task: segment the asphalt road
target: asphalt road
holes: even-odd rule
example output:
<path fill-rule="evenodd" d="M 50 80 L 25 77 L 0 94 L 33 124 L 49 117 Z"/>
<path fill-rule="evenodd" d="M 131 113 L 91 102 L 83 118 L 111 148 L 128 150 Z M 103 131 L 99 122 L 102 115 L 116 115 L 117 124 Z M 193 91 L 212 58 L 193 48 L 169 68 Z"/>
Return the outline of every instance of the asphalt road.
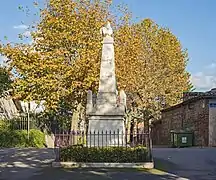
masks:
<path fill-rule="evenodd" d="M 194 180 L 201 180 L 216 179 L 216 148 L 207 148 L 203 149 L 195 148 L 180 149 L 158 148 L 154 149 L 153 156 L 154 154 L 156 168 L 161 171 L 153 170 L 149 172 L 141 170 L 125 169 L 68 169 L 52 168 L 50 164 L 54 159 L 54 154 L 52 149 L 16 149 L 0 149 L 0 180 L 43 180 L 47 179 L 58 180 L 124 180 L 139 180 L 143 179 L 152 180 L 181 180 L 185 179 Z"/>
<path fill-rule="evenodd" d="M 18 149 L 15 148 L 11 149 L 0 149 L 0 180 L 45 180 L 49 179 L 56 180 L 87 180 L 85 179 L 94 180 L 103 180 L 108 179 L 119 180 L 140 179 L 146 178 L 152 180 L 160 179 L 159 177 L 146 172 L 143 172 L 135 170 L 128 170 L 120 169 L 122 170 L 106 169 L 68 169 L 52 168 L 51 163 L 54 159 L 55 156 L 52 149 Z"/>
<path fill-rule="evenodd" d="M 156 168 L 176 175 L 187 178 L 191 180 L 216 180 L 216 148 L 198 148 L 195 147 L 191 148 L 160 148 L 156 148 L 153 150 L 153 154 Z"/>

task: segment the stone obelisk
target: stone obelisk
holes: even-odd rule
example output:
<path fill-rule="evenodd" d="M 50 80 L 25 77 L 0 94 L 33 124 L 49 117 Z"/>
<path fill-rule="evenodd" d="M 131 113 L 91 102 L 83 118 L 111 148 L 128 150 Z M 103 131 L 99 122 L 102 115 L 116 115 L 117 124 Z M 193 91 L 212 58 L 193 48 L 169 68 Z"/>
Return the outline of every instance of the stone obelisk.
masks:
<path fill-rule="evenodd" d="M 88 91 L 86 113 L 89 121 L 88 130 L 88 135 L 87 142 L 88 146 L 106 146 L 125 145 L 125 124 L 124 120 L 126 107 L 126 96 L 123 90 L 120 93 L 119 101 L 121 102 L 117 103 L 118 94 L 116 86 L 115 68 L 114 47 L 114 40 L 112 36 L 113 32 L 109 22 L 108 22 L 106 26 L 101 29 L 101 33 L 103 36 L 102 56 L 101 60 L 100 75 L 99 88 L 98 93 L 95 100 L 93 100 L 93 96 L 91 91 Z"/>

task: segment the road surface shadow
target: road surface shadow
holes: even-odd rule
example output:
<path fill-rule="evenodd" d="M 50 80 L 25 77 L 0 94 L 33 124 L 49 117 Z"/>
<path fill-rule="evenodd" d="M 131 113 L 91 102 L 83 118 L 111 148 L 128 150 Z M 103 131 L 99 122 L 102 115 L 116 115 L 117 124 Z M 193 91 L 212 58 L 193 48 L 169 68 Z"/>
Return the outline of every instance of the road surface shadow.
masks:
<path fill-rule="evenodd" d="M 108 179 L 115 180 L 124 180 L 135 179 L 139 180 L 143 179 L 154 180 L 174 180 L 178 178 L 174 175 L 166 173 L 153 173 L 153 171 L 142 170 L 130 169 L 97 169 L 93 168 L 89 169 L 84 168 L 74 169 L 52 168 L 51 163 L 54 159 L 55 155 L 54 154 L 53 149 L 19 149 L 13 148 L 11 149 L 7 149 L 1 150 L 0 157 L 0 180 L 34 180 L 38 179 L 43 180 L 47 179 L 58 180 L 62 179 L 65 180 L 75 179 L 80 180 L 85 179 L 104 180 Z M 156 168 L 166 172 L 170 172 L 174 174 L 176 169 L 178 170 L 181 168 L 173 164 L 168 161 L 164 161 L 156 158 L 155 162 Z"/>
<path fill-rule="evenodd" d="M 167 172 L 171 174 L 175 174 L 177 176 L 186 178 L 190 180 L 203 180 L 212 179 L 212 180 L 216 179 L 216 168 L 215 171 L 211 171 L 206 169 L 199 169 L 191 167 L 190 168 L 186 167 L 180 166 L 179 165 L 168 160 L 161 159 L 157 158 L 154 158 L 155 165 L 155 169 L 161 170 L 162 171 Z M 214 161 L 210 161 L 209 164 L 214 165 L 215 165 L 215 163 Z"/>
<path fill-rule="evenodd" d="M 177 178 L 176 176 L 168 175 L 156 175 L 143 171 L 131 169 L 88 169 L 84 168 L 72 169 L 54 168 L 50 167 L 45 167 L 40 169 L 32 168 L 20 168 L 8 167 L 6 171 L 7 171 L 7 174 L 0 178 L 0 180 L 33 180 L 39 180 L 37 179 L 44 180 L 50 179 L 55 180 L 109 180 L 134 180 L 132 179 L 141 180 L 145 179 L 152 180 L 176 180 Z"/>
<path fill-rule="evenodd" d="M 80 180 L 105 180 L 109 179 L 114 180 L 126 180 L 135 179 L 139 180 L 143 179 L 154 180 L 162 180 L 164 179 L 173 180 L 177 178 L 171 175 L 163 174 L 156 175 L 144 170 L 128 169 L 97 169 L 93 168 L 89 169 L 85 168 L 74 169 L 52 168 L 51 163 L 54 159 L 55 155 L 54 154 L 53 149 L 37 149 L 31 148 L 33 149 L 28 148 L 24 149 L 12 148 L 10 149 L 1 149 L 0 158 L 0 180 L 43 180 L 47 179 L 58 180 L 62 179 L 65 180 L 75 179 Z"/>

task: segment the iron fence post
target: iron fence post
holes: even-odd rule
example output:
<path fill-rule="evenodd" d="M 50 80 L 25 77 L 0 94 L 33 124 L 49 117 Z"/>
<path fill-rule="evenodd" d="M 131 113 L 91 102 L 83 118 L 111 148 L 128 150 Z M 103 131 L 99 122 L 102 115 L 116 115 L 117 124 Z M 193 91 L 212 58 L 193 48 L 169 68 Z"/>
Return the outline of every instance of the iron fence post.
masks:
<path fill-rule="evenodd" d="M 56 157 L 55 160 L 56 162 L 60 162 L 60 149 L 57 145 L 57 147 L 55 147 L 55 153 Z"/>
<path fill-rule="evenodd" d="M 54 145 L 55 161 L 57 162 L 60 162 L 60 141 L 59 137 L 61 137 L 56 135 L 58 134 L 55 134 L 55 139 L 54 142 L 55 140 Z"/>

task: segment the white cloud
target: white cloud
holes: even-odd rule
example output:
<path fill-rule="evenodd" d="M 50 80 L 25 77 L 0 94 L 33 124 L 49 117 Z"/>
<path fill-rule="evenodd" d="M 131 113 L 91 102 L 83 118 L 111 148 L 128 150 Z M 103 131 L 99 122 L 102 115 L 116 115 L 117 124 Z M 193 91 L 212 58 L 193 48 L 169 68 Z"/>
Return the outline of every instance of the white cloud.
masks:
<path fill-rule="evenodd" d="M 213 63 L 207 66 L 206 68 L 212 70 L 212 69 L 216 69 L 216 63 L 214 61 Z"/>
<path fill-rule="evenodd" d="M 29 37 L 31 36 L 31 32 L 29 31 L 25 31 L 23 34 L 24 36 Z"/>
<path fill-rule="evenodd" d="M 216 87 L 216 63 L 211 63 L 213 64 L 208 65 L 205 67 L 204 68 L 202 72 L 198 72 L 194 74 L 192 74 L 191 78 L 191 82 L 192 82 L 196 89 L 196 90 L 201 91 L 207 91 L 211 89 Z"/>
<path fill-rule="evenodd" d="M 13 26 L 14 29 L 27 29 L 29 27 L 27 25 L 21 24 L 22 25 Z"/>
<path fill-rule="evenodd" d="M 216 77 L 214 76 L 205 75 L 203 72 L 199 72 L 197 73 L 193 75 L 192 74 L 191 80 L 196 89 L 204 90 L 208 90 L 214 87 L 216 87 Z"/>

